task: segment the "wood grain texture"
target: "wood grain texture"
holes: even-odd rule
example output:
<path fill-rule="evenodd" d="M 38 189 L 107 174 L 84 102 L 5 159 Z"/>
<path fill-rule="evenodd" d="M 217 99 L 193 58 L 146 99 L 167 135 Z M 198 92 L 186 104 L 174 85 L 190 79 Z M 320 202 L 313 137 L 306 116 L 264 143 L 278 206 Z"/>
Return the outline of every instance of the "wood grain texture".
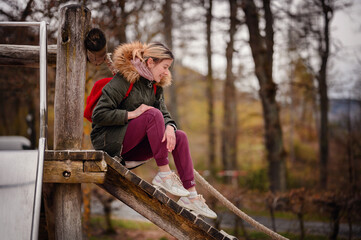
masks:
<path fill-rule="evenodd" d="M 40 47 L 31 45 L 16 45 L 0 44 L 0 65 L 5 66 L 19 66 L 39 68 L 39 55 Z M 55 67 L 56 63 L 56 57 L 57 45 L 48 45 L 47 54 L 47 60 L 48 66 L 52 66 Z"/>

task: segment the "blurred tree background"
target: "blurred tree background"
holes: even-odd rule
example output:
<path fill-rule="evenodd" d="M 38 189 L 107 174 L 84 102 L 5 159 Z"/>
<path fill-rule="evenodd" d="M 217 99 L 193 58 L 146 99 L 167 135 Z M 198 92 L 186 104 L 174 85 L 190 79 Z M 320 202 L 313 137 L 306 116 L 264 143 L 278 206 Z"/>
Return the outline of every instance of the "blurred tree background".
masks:
<path fill-rule="evenodd" d="M 351 213 L 343 215 L 339 213 L 339 219 L 350 217 L 350 221 L 360 223 L 360 215 L 355 213 L 357 208 L 344 202 L 345 197 L 360 202 L 361 178 L 361 73 L 360 44 L 351 49 L 344 46 L 334 34 L 333 22 L 337 12 L 354 19 L 352 9 L 361 9 L 360 4 L 350 0 L 273 1 L 269 0 L 161 0 L 83 0 L 75 1 L 3 0 L 0 4 L 0 21 L 38 21 L 45 20 L 49 23 L 48 44 L 56 44 L 59 9 L 66 4 L 81 4 L 91 10 L 93 27 L 101 28 L 107 38 L 107 50 L 111 53 L 119 44 L 136 40 L 143 42 L 162 41 L 174 51 L 176 60 L 173 69 L 174 83 L 166 92 L 166 100 L 171 113 L 188 136 L 195 167 L 216 184 L 237 189 L 228 193 L 229 199 L 251 196 L 250 192 L 267 193 L 293 200 L 301 195 L 294 189 L 302 189 L 310 202 L 326 205 L 333 201 L 340 206 L 342 211 Z M 19 66 L 0 66 L 0 135 L 19 135 L 28 137 L 36 148 L 38 129 L 39 76 L 38 69 Z M 31 28 L 0 27 L 0 43 L 38 45 L 38 31 Z M 49 148 L 52 149 L 53 125 L 53 105 L 55 82 L 55 66 L 48 66 L 49 130 Z M 86 85 L 87 96 L 96 80 L 112 75 L 105 64 L 96 67 L 88 62 Z M 91 125 L 84 120 L 84 149 L 91 148 L 89 137 Z M 343 62 L 353 59 L 347 71 L 341 71 Z"/>

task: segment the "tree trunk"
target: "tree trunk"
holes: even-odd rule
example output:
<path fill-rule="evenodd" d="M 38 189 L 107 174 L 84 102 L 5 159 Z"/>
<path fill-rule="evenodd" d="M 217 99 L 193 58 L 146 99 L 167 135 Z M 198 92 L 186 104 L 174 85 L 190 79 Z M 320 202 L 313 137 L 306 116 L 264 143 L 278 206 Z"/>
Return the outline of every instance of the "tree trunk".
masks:
<path fill-rule="evenodd" d="M 318 88 L 320 100 L 320 111 L 321 113 L 319 149 L 320 159 L 320 186 L 323 190 L 327 188 L 328 170 L 327 171 L 328 165 L 328 107 L 327 81 L 327 65 L 329 54 L 329 43 L 330 39 L 329 24 L 331 20 L 332 16 L 332 11 L 330 6 L 326 5 L 325 0 L 321 0 L 324 20 L 324 37 L 320 41 L 321 66 L 319 72 L 318 79 Z"/>
<path fill-rule="evenodd" d="M 226 78 L 224 90 L 224 112 L 223 121 L 222 144 L 222 156 L 223 168 L 226 170 L 233 170 L 237 168 L 237 112 L 236 95 L 236 91 L 234 83 L 234 78 L 232 70 L 233 64 L 234 40 L 234 36 L 236 32 L 237 18 L 237 5 L 236 1 L 231 0 L 229 1 L 230 7 L 230 24 L 229 35 L 230 39 L 227 45 L 226 52 L 227 65 L 226 70 Z M 227 183 L 231 181 L 230 177 L 226 176 L 225 179 Z"/>
<path fill-rule="evenodd" d="M 263 0 L 263 7 L 265 12 L 266 34 L 265 38 L 261 36 L 259 26 L 258 11 L 253 0 L 244 0 L 241 5 L 245 14 L 246 20 L 246 24 L 248 28 L 250 37 L 250 45 L 255 65 L 255 73 L 258 79 L 260 86 L 259 94 L 262 102 L 265 130 L 265 138 L 267 154 L 267 158 L 269 165 L 269 170 L 268 170 L 270 185 L 270 190 L 273 192 L 286 190 L 286 177 L 285 154 L 283 144 L 283 139 L 279 116 L 279 108 L 276 99 L 276 85 L 273 80 L 272 72 L 273 58 L 273 16 L 270 7 L 270 0 Z"/>
<path fill-rule="evenodd" d="M 118 38 L 119 44 L 122 44 L 127 42 L 126 31 L 126 27 L 128 24 L 128 14 L 125 9 L 125 0 L 120 0 L 119 2 L 119 6 L 121 10 L 121 17 L 120 15 L 121 20 L 121 24 L 115 24 L 119 27 L 118 34 Z"/>
<path fill-rule="evenodd" d="M 164 32 L 164 36 L 165 42 L 168 48 L 172 50 L 173 48 L 173 44 L 172 31 L 173 27 L 172 10 L 172 6 L 173 0 L 166 0 L 163 6 L 163 16 Z M 177 122 L 179 128 L 179 126 L 180 126 L 178 114 L 177 93 L 176 89 L 177 89 L 176 77 L 175 72 L 172 67 L 171 72 L 173 80 L 172 85 L 168 88 L 169 90 L 170 100 L 168 106 L 173 119 Z"/>
<path fill-rule="evenodd" d="M 353 162 L 353 150 L 352 145 L 353 147 L 353 142 L 351 116 L 351 99 L 347 99 L 347 113 L 346 122 L 347 130 L 346 149 L 346 153 L 347 151 L 346 157 L 348 165 L 348 171 L 349 179 L 348 183 L 350 186 L 350 190 L 351 188 L 353 193 L 357 191 L 357 186 L 355 181 L 354 180 L 354 172 L 355 168 Z"/>
<path fill-rule="evenodd" d="M 305 236 L 304 218 L 304 214 L 303 213 L 299 213 L 298 212 L 297 217 L 299 221 L 300 227 L 300 240 L 304 240 Z"/>
<path fill-rule="evenodd" d="M 272 225 L 272 230 L 275 232 L 277 232 L 276 226 L 276 222 L 275 213 L 274 215 L 275 211 L 274 207 L 271 203 L 269 206 L 269 207 L 271 219 Z"/>
<path fill-rule="evenodd" d="M 212 64 L 212 52 L 211 37 L 212 33 L 211 30 L 211 26 L 213 15 L 212 17 L 213 0 L 209 0 L 208 5 L 206 16 L 206 21 L 207 47 L 206 52 L 207 50 L 207 62 L 208 66 L 207 81 L 207 87 L 206 92 L 207 90 L 208 112 L 208 145 L 209 163 L 209 167 L 211 171 L 211 176 L 215 176 L 216 172 L 216 158 L 215 154 L 216 146 L 215 121 L 214 110 L 214 84 Z"/>
<path fill-rule="evenodd" d="M 338 233 L 339 233 L 340 215 L 340 210 L 341 210 L 339 206 L 334 206 L 334 209 L 331 210 L 331 230 L 329 238 L 331 240 L 337 240 Z"/>

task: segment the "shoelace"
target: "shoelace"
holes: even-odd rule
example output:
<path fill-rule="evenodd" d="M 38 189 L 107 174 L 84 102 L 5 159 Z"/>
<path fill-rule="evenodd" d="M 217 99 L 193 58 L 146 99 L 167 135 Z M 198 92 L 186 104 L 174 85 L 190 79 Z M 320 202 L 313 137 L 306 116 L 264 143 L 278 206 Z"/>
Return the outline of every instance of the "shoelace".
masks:
<path fill-rule="evenodd" d="M 174 184 L 175 183 L 178 185 L 182 186 L 181 180 L 180 179 L 173 171 L 170 175 L 170 177 L 174 180 Z"/>
<path fill-rule="evenodd" d="M 203 196 L 204 195 L 198 194 L 196 198 L 195 197 L 194 201 L 198 201 L 197 200 L 201 202 L 203 206 L 207 204 L 204 203 L 206 202 Z"/>
<path fill-rule="evenodd" d="M 204 205 L 206 201 L 205 200 L 203 196 L 204 195 L 198 194 L 198 197 L 200 201 L 201 201 Z"/>

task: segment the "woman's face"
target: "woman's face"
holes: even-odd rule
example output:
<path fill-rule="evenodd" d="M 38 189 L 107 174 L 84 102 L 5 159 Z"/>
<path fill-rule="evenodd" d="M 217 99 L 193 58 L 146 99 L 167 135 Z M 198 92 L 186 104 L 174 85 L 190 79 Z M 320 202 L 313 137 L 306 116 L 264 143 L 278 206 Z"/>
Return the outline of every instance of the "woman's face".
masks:
<path fill-rule="evenodd" d="M 171 65 L 173 61 L 172 59 L 165 59 L 158 63 L 155 63 L 152 58 L 149 58 L 147 62 L 148 63 L 148 67 L 153 75 L 155 81 L 159 83 L 162 78 L 168 75 L 169 75 L 169 68 Z"/>

